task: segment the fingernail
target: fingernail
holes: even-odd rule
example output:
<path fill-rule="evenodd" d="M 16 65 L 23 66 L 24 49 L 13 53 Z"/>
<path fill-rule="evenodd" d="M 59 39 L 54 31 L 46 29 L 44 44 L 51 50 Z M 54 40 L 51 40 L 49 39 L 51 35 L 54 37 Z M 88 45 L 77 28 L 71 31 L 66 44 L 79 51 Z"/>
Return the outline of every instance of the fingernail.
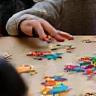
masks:
<path fill-rule="evenodd" d="M 64 42 L 66 40 L 63 39 L 61 40 L 57 40 L 60 42 Z"/>
<path fill-rule="evenodd" d="M 74 40 L 74 37 L 72 37 L 67 40 Z"/>
<path fill-rule="evenodd" d="M 50 40 L 47 38 L 45 38 L 41 40 L 48 42 Z"/>

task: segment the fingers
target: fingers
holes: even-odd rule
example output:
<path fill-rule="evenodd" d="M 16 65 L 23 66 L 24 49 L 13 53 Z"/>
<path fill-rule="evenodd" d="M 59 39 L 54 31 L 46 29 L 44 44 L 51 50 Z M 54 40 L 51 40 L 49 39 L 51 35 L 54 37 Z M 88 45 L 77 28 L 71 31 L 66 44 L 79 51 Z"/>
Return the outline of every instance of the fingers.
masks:
<path fill-rule="evenodd" d="M 45 41 L 49 41 L 48 37 L 46 36 L 48 35 L 52 37 L 57 40 L 57 41 L 62 42 L 66 39 L 71 40 L 73 40 L 73 36 L 65 32 L 57 30 L 51 25 L 46 21 L 42 19 L 40 20 L 26 20 L 21 23 L 20 27 L 22 30 L 21 31 L 30 36 L 32 36 L 32 29 L 35 29 L 35 33 L 36 31 L 39 36 L 39 38 Z M 47 35 L 44 31 L 48 32 L 48 33 Z"/>
<path fill-rule="evenodd" d="M 56 32 L 56 29 L 46 21 L 44 20 L 40 20 L 40 22 L 46 32 L 49 32 L 47 33 L 51 36 L 55 36 Z"/>
<path fill-rule="evenodd" d="M 36 33 L 37 31 L 37 35 L 38 34 L 40 39 L 43 40 L 48 41 L 47 35 L 45 33 L 43 28 L 40 23 L 41 22 L 39 22 L 35 20 L 33 20 L 32 23 L 33 23 L 32 26 L 34 27 L 35 31 Z"/>
<path fill-rule="evenodd" d="M 33 33 L 32 29 L 36 29 L 35 30 L 39 36 L 40 39 L 47 41 L 49 39 L 45 37 L 47 37 L 47 36 L 44 31 L 42 26 L 41 26 L 40 22 L 39 22 L 36 20 L 25 20 L 20 24 L 20 28 L 22 32 L 29 36 L 32 36 L 32 31 Z"/>
<path fill-rule="evenodd" d="M 65 32 L 57 30 L 51 25 L 46 21 L 41 20 L 41 23 L 45 31 L 46 30 L 47 31 L 49 35 L 50 35 L 55 39 L 60 42 L 62 42 L 66 39 L 71 40 L 73 40 L 73 36 Z"/>
<path fill-rule="evenodd" d="M 20 24 L 20 28 L 22 32 L 29 36 L 32 36 L 32 28 L 33 28 L 29 20 L 25 20 Z"/>
<path fill-rule="evenodd" d="M 59 35 L 60 35 L 65 38 L 69 40 L 73 40 L 75 38 L 73 36 L 68 33 L 58 30 L 57 30 Z"/>
<path fill-rule="evenodd" d="M 40 21 L 45 31 L 47 31 L 49 35 L 53 37 L 55 39 L 60 42 L 63 42 L 65 38 L 58 34 L 57 30 L 51 25 L 46 21 L 44 20 L 42 20 Z"/>

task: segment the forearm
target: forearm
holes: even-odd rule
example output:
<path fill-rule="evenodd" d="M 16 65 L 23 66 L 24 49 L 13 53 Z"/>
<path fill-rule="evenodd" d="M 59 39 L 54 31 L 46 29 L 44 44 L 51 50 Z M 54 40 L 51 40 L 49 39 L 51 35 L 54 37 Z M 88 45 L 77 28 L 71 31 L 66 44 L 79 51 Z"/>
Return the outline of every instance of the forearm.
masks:
<path fill-rule="evenodd" d="M 56 23 L 57 24 L 56 22 L 58 22 L 60 17 L 59 16 L 61 9 L 61 2 L 59 2 L 63 0 L 56 1 L 56 0 L 51 1 L 49 0 L 46 1 L 40 2 L 35 5 L 34 7 L 27 10 L 22 11 L 18 13 L 17 13 L 10 18 L 7 23 L 6 28 L 9 34 L 12 35 L 18 35 L 19 34 L 18 27 L 19 24 L 22 20 L 27 19 L 41 19 L 42 18 L 46 20 L 52 24 L 54 27 Z"/>
<path fill-rule="evenodd" d="M 21 22 L 23 22 L 25 20 L 40 19 L 39 17 L 33 15 L 27 14 L 23 14 L 25 15 L 19 16 L 13 15 L 8 21 L 6 25 L 6 29 L 9 35 L 15 36 L 19 35 L 19 29 Z"/>

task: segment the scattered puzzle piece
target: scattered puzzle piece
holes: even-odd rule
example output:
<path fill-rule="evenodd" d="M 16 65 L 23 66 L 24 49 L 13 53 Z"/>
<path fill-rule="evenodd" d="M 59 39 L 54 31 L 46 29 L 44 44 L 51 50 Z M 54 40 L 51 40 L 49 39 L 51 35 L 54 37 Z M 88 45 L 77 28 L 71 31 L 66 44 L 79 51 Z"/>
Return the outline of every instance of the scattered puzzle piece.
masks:
<path fill-rule="evenodd" d="M 96 40 L 84 39 L 86 40 L 82 40 L 82 42 L 87 43 L 96 43 Z"/>
<path fill-rule="evenodd" d="M 33 51 L 35 52 L 31 52 L 27 53 L 27 56 L 41 56 L 49 54 L 51 54 L 51 51 Z"/>
<path fill-rule="evenodd" d="M 67 65 L 64 67 L 64 71 L 65 69 L 68 73 L 70 71 L 79 72 L 84 72 L 84 69 L 79 66 L 73 65 Z"/>
<path fill-rule="evenodd" d="M 45 86 L 52 86 L 56 85 L 56 81 L 52 80 L 50 80 L 40 83 Z"/>
<path fill-rule="evenodd" d="M 44 87 L 41 92 L 44 96 L 45 95 L 48 94 L 48 93 L 51 89 L 53 87 Z"/>
<path fill-rule="evenodd" d="M 34 70 L 32 65 L 21 65 L 16 68 L 17 70 L 17 72 L 22 73 L 31 73 L 29 74 L 33 75 L 37 73 L 36 70 Z"/>
<path fill-rule="evenodd" d="M 72 53 L 75 48 L 76 50 L 76 47 L 74 47 L 71 45 L 66 48 L 65 49 L 67 53 Z"/>
<path fill-rule="evenodd" d="M 56 75 L 51 78 L 55 79 L 55 81 L 58 81 L 63 82 L 67 80 L 68 79 L 61 77 L 63 76 L 56 76 Z"/>
<path fill-rule="evenodd" d="M 91 43 L 93 42 L 89 39 L 85 39 L 87 40 L 82 40 L 82 42 L 87 43 Z"/>
<path fill-rule="evenodd" d="M 8 52 L 5 52 L 1 55 L 6 59 L 11 59 L 11 58 L 12 54 L 11 56 Z"/>
<path fill-rule="evenodd" d="M 77 48 L 72 45 L 66 45 L 56 44 L 58 45 L 54 45 L 53 48 L 50 49 L 53 51 L 60 49 L 64 49 L 67 53 L 72 53 L 74 49 L 75 49 Z"/>
<path fill-rule="evenodd" d="M 58 81 L 63 82 L 67 80 L 67 79 L 61 76 L 54 75 L 56 76 L 45 76 L 44 79 L 48 81 L 49 80 L 51 80 L 49 79 L 57 81 L 60 82 Z"/>
<path fill-rule="evenodd" d="M 88 92 L 87 94 L 86 92 L 84 96 L 96 96 L 96 93 L 92 93 Z"/>

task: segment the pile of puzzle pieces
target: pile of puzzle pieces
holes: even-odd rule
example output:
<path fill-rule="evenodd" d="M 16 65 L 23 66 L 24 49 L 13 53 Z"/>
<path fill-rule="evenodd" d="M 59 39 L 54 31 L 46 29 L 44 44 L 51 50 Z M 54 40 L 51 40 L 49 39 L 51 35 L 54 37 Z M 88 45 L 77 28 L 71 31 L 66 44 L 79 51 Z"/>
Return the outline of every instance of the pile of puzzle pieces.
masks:
<path fill-rule="evenodd" d="M 33 59 L 39 60 L 43 60 L 44 58 L 50 60 L 55 60 L 59 58 L 63 58 L 62 57 L 61 55 L 64 53 L 57 53 L 49 51 L 33 51 L 35 52 L 31 52 L 27 53 L 27 56 L 34 56 L 35 58 Z"/>
<path fill-rule="evenodd" d="M 50 96 L 49 95 L 55 96 L 56 95 L 57 96 L 57 94 L 62 94 L 60 93 L 67 92 L 72 88 L 69 88 L 66 84 L 65 86 L 64 81 L 68 80 L 67 79 L 62 77 L 63 76 L 45 76 L 44 79 L 45 81 L 41 83 L 43 87 L 41 92 L 42 94 L 42 95 L 46 96 L 44 95 L 48 96 L 46 95 Z M 60 96 L 61 96 L 62 95 L 60 95 Z"/>
<path fill-rule="evenodd" d="M 96 56 L 92 57 L 83 57 L 78 60 L 78 64 L 76 65 L 68 65 L 64 66 L 64 70 L 68 72 L 83 72 L 84 75 L 92 76 L 96 74 Z"/>

